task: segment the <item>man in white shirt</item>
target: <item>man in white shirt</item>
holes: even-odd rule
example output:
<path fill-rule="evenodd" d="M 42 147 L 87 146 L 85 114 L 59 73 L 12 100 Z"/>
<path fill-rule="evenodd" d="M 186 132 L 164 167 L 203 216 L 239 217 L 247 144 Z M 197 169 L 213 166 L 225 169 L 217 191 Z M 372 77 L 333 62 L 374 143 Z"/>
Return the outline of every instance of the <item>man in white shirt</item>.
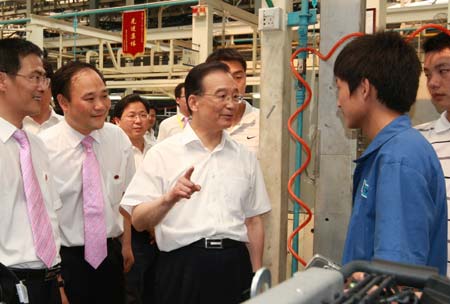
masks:
<path fill-rule="evenodd" d="M 150 121 L 149 118 L 149 113 L 150 107 L 148 102 L 140 97 L 138 94 L 131 94 L 124 97 L 115 105 L 112 121 L 122 129 L 128 136 L 132 144 L 135 163 L 135 168 L 138 168 L 142 161 L 146 152 L 150 149 L 151 145 L 144 139 L 144 135 L 149 128 Z"/>
<path fill-rule="evenodd" d="M 23 121 L 23 129 L 32 133 L 37 134 L 46 129 L 57 124 L 64 116 L 56 114 L 50 104 L 52 99 L 51 87 L 49 86 L 45 91 L 42 99 L 40 105 L 40 111 L 38 114 L 31 116 L 26 116 Z M 46 72 L 47 78 L 51 79 L 53 75 L 53 69 L 51 65 L 48 61 L 44 60 L 44 68 Z"/>
<path fill-rule="evenodd" d="M 247 147 L 251 151 L 258 153 L 259 139 L 259 110 L 251 105 L 246 101 L 245 101 L 239 105 L 231 127 L 227 129 L 230 135 L 233 139 Z M 246 87 L 246 62 L 242 55 L 237 50 L 230 48 L 219 48 L 209 55 L 205 62 L 220 61 L 226 64 L 229 68 L 234 80 L 235 80 L 241 95 L 244 96 Z"/>
<path fill-rule="evenodd" d="M 57 281 L 59 258 L 60 238 L 56 210 L 62 207 L 54 186 L 53 177 L 49 171 L 49 160 L 43 143 L 34 134 L 22 131 L 22 120 L 27 115 L 33 115 L 39 112 L 39 105 L 49 84 L 42 62 L 42 51 L 33 43 L 17 38 L 0 40 L 0 173 L 0 201 L 0 262 L 12 270 L 28 289 L 28 298 L 31 303 L 45 304 L 62 303 Z M 11 290 L 0 283 L 2 289 L 1 300 L 10 303 L 18 303 L 15 286 L 11 286 L 13 299 L 6 297 Z M 42 211 L 35 214 L 36 208 Z M 24 160 L 27 156 L 31 163 Z M 48 242 L 42 243 L 44 237 Z M 34 223 L 39 222 L 38 227 Z"/>
<path fill-rule="evenodd" d="M 149 103 L 148 118 L 148 131 L 145 133 L 144 138 L 147 143 L 151 146 L 154 146 L 157 142 L 155 135 L 154 127 L 156 123 L 156 107 L 153 105 Z"/>
<path fill-rule="evenodd" d="M 175 88 L 174 92 L 175 96 L 175 100 L 177 104 L 177 114 L 163 120 L 159 126 L 158 137 L 157 142 L 160 142 L 168 137 L 181 132 L 184 128 L 188 122 L 190 114 L 186 103 L 184 83 L 179 83 Z"/>
<path fill-rule="evenodd" d="M 135 171 L 131 143 L 125 133 L 118 127 L 105 121 L 111 104 L 102 74 L 91 64 L 79 62 L 70 62 L 56 71 L 52 80 L 52 91 L 54 99 L 58 101 L 64 112 L 65 120 L 39 134 L 47 146 L 49 153 L 52 171 L 55 175 L 56 184 L 63 205 L 58 214 L 60 219 L 61 241 L 62 275 L 65 281 L 65 289 L 70 303 L 124 303 L 124 272 L 131 268 L 132 262 L 130 232 L 122 237 L 122 247 L 119 239 L 124 231 L 122 217 L 119 211 L 119 203 L 125 190 Z"/>
<path fill-rule="evenodd" d="M 155 225 L 156 241 L 161 251 L 157 261 L 156 303 L 237 303 L 243 300 L 242 293 L 250 287 L 252 273 L 262 266 L 264 235 L 262 215 L 271 209 L 262 174 L 256 156 L 241 145 L 232 140 L 224 130 L 230 127 L 237 107 L 242 99 L 227 66 L 220 62 L 199 64 L 189 72 L 185 82 L 186 95 L 193 118 L 182 132 L 163 141 L 151 149 L 126 192 L 121 204 L 132 216 L 133 225 L 139 230 L 151 230 Z"/>
<path fill-rule="evenodd" d="M 140 303 L 148 303 L 152 301 L 152 288 L 143 288 L 146 286 L 153 286 L 154 274 L 154 265 L 157 253 L 157 247 L 151 234 L 148 231 L 138 232 L 131 226 L 132 245 L 134 260 L 134 264 L 126 276 L 127 304 Z M 149 127 L 150 122 L 149 116 L 150 104 L 137 94 L 130 94 L 121 99 L 114 107 L 113 122 L 121 128 L 125 132 L 132 142 L 136 169 L 140 166 L 145 155 L 151 146 L 144 138 L 144 134 Z M 126 225 L 131 225 L 131 223 L 126 223 Z M 154 108 L 151 109 L 155 112 Z"/>
<path fill-rule="evenodd" d="M 450 191 L 450 37 L 444 33 L 440 33 L 427 39 L 423 46 L 425 54 L 424 65 L 424 70 L 427 80 L 427 87 L 432 97 L 432 101 L 437 108 L 445 110 L 439 119 L 415 127 L 429 140 L 438 155 L 445 176 L 448 208 L 450 211 L 450 203 L 449 199 Z M 447 264 L 447 276 L 450 276 L 450 261 Z M 450 239 L 448 239 L 447 250 L 450 251 Z"/>

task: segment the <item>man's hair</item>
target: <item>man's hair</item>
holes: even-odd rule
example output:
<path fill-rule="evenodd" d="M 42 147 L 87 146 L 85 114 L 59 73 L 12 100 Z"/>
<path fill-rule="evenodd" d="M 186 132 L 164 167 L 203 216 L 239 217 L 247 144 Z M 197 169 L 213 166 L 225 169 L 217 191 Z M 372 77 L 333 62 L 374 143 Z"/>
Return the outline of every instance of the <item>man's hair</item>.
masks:
<path fill-rule="evenodd" d="M 41 49 L 36 45 L 29 41 L 18 38 L 9 38 L 5 39 L 0 39 L 0 71 L 9 74 L 13 75 L 17 73 L 21 68 L 20 63 L 20 59 L 32 54 L 36 55 L 41 58 L 43 57 L 43 53 Z"/>
<path fill-rule="evenodd" d="M 149 107 L 148 108 L 148 113 L 150 113 L 150 110 L 154 110 L 156 115 L 157 111 L 157 109 L 155 105 L 149 102 L 148 103 Z"/>
<path fill-rule="evenodd" d="M 43 62 L 43 66 L 46 73 L 47 78 L 53 79 L 52 78 L 54 74 L 53 66 L 51 64 L 47 59 L 44 59 Z"/>
<path fill-rule="evenodd" d="M 356 38 L 347 45 L 343 49 L 336 59 L 334 67 L 334 75 L 340 79 L 347 82 L 349 86 L 350 93 L 351 95 L 364 79 L 368 79 L 371 85 L 375 87 L 377 91 L 377 97 L 380 102 L 390 109 L 400 113 L 408 112 L 415 101 L 417 93 L 421 71 L 421 64 L 414 48 L 410 45 L 396 32 L 379 32 L 372 35 L 366 35 Z"/>
<path fill-rule="evenodd" d="M 184 88 L 184 83 L 180 83 L 175 87 L 174 92 L 176 98 L 180 98 L 182 93 L 182 89 Z"/>
<path fill-rule="evenodd" d="M 440 33 L 425 40 L 423 44 L 423 49 L 425 53 L 434 52 L 439 52 L 447 48 L 449 48 L 450 50 L 450 36 L 443 32 Z"/>
<path fill-rule="evenodd" d="M 80 71 L 86 69 L 90 69 L 96 72 L 105 84 L 106 84 L 105 80 L 101 72 L 92 64 L 78 61 L 72 61 L 63 66 L 55 72 L 52 78 L 51 85 L 53 99 L 57 102 L 57 95 L 62 94 L 69 102 L 71 95 L 70 89 L 71 85 L 71 80 L 74 75 Z"/>
<path fill-rule="evenodd" d="M 221 48 L 217 49 L 212 53 L 208 56 L 205 62 L 220 61 L 236 61 L 240 63 L 245 71 L 246 71 L 247 67 L 246 61 L 245 60 L 241 54 L 235 49 L 231 48 Z"/>
<path fill-rule="evenodd" d="M 214 72 L 221 71 L 229 74 L 229 67 L 225 64 L 219 61 L 213 61 L 211 62 L 206 62 L 198 65 L 191 69 L 187 76 L 185 80 L 185 94 L 187 103 L 188 111 L 192 114 L 188 101 L 190 95 L 200 95 L 204 93 L 203 80 L 207 75 Z"/>
<path fill-rule="evenodd" d="M 139 102 L 143 104 L 145 108 L 147 113 L 149 113 L 150 106 L 149 103 L 138 94 L 129 94 L 121 99 L 120 101 L 115 104 L 112 118 L 117 118 L 121 119 L 122 116 L 124 111 L 128 105 L 132 103 Z"/>

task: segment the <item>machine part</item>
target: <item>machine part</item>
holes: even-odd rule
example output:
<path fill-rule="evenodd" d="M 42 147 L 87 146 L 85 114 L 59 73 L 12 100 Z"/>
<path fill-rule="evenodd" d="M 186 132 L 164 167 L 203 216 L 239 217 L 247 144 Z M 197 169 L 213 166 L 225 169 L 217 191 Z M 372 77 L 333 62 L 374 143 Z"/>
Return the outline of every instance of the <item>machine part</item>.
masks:
<path fill-rule="evenodd" d="M 336 304 L 349 303 L 410 303 L 437 304 L 450 303 L 450 279 L 438 275 L 437 268 L 399 263 L 381 260 L 371 261 L 354 261 L 346 265 L 339 270 L 325 269 L 312 266 L 303 272 L 297 272 L 293 277 L 244 303 L 250 304 L 265 303 L 301 304 L 330 303 Z M 344 291 L 344 282 L 350 280 L 355 272 L 364 272 L 365 276 L 359 281 L 350 283 Z M 322 265 L 328 267 L 329 261 L 320 256 L 320 259 L 312 259 L 308 264 Z M 416 291 L 424 291 L 421 300 L 417 296 Z"/>
<path fill-rule="evenodd" d="M 305 268 L 308 269 L 312 267 L 316 267 L 321 268 L 335 270 L 340 270 L 341 266 L 334 262 L 330 259 L 323 256 L 319 254 L 315 254 L 307 264 Z"/>
<path fill-rule="evenodd" d="M 271 275 L 270 270 L 264 267 L 263 267 L 256 272 L 252 280 L 251 288 L 250 293 L 250 297 L 253 298 L 265 291 L 271 287 Z"/>
<path fill-rule="evenodd" d="M 332 303 L 335 299 L 339 298 L 343 291 L 344 287 L 344 279 L 341 273 L 337 271 L 313 267 L 303 272 L 296 273 L 293 277 L 279 285 L 251 299 L 245 303 L 250 304 L 263 303 L 304 304 L 313 304 Z"/>

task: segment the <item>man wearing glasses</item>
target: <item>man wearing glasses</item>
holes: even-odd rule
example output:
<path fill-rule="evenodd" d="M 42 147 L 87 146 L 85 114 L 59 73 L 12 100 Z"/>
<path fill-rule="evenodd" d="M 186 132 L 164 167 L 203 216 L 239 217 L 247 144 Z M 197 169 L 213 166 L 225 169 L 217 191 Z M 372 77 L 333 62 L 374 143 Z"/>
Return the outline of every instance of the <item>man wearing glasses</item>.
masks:
<path fill-rule="evenodd" d="M 44 130 L 56 125 L 59 121 L 63 119 L 63 116 L 56 114 L 52 107 L 51 108 L 52 95 L 50 86 L 48 86 L 44 93 L 42 100 L 40 104 L 40 111 L 38 114 L 31 116 L 26 116 L 23 121 L 24 129 L 34 134 L 37 134 Z M 43 63 L 47 78 L 51 79 L 53 75 L 53 68 L 48 61 L 44 60 L 44 63 Z"/>
<path fill-rule="evenodd" d="M 243 292 L 250 287 L 253 272 L 261 267 L 264 241 L 264 231 L 261 216 L 271 210 L 262 174 L 255 154 L 236 142 L 224 131 L 231 126 L 235 112 L 242 98 L 227 66 L 219 61 L 197 65 L 189 73 L 185 82 L 186 96 L 192 119 L 182 132 L 163 141 L 151 149 L 125 194 L 121 204 L 132 216 L 133 225 L 139 230 L 149 230 L 155 227 L 156 240 L 161 251 L 156 266 L 156 303 L 240 303 L 243 299 Z"/>
<path fill-rule="evenodd" d="M 127 303 L 148 303 L 152 302 L 152 288 L 143 288 L 146 286 L 153 286 L 154 263 L 157 255 L 157 248 L 153 238 L 149 232 L 145 231 L 139 232 L 134 229 L 128 221 L 124 229 L 131 229 L 131 234 L 132 254 L 134 258 L 134 264 L 126 275 Z M 121 128 L 128 136 L 132 143 L 136 169 L 140 166 L 145 155 L 151 147 L 150 143 L 144 139 L 144 135 L 149 128 L 151 122 L 149 118 L 150 107 L 148 102 L 142 98 L 137 94 L 130 94 L 121 99 L 114 107 L 113 122 Z"/>
<path fill-rule="evenodd" d="M 22 130 L 22 121 L 25 116 L 39 113 L 40 103 L 49 84 L 42 62 L 42 51 L 33 43 L 20 39 L 0 39 L 0 173 L 0 198 L 0 262 L 10 269 L 27 288 L 29 304 L 62 303 L 58 285 L 60 238 L 56 210 L 61 208 L 61 202 L 54 186 L 53 177 L 49 172 L 49 160 L 43 143 L 34 135 Z M 3 274 L 0 281 L 0 302 L 13 303 L 19 302 L 16 295 L 15 282 L 6 287 Z M 11 291 L 10 298 L 7 294 Z"/>
<path fill-rule="evenodd" d="M 259 109 L 254 107 L 244 100 L 245 101 L 239 104 L 235 113 L 232 124 L 227 130 L 232 138 L 245 146 L 251 151 L 257 153 L 259 145 Z M 219 48 L 209 55 L 205 62 L 219 61 L 224 63 L 229 67 L 230 72 L 238 87 L 239 93 L 243 96 L 245 95 L 246 85 L 246 73 L 247 65 L 245 60 L 241 54 L 237 50 L 230 48 Z"/>

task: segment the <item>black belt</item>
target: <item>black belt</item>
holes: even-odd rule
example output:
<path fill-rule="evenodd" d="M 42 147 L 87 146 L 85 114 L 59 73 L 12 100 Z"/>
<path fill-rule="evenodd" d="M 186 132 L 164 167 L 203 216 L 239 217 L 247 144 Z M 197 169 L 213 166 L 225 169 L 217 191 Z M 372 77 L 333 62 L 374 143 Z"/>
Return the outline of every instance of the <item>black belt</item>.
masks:
<path fill-rule="evenodd" d="M 237 247 L 243 245 L 244 243 L 242 242 L 230 239 L 215 239 L 203 238 L 187 246 L 190 246 L 208 249 L 224 249 L 228 248 Z"/>
<path fill-rule="evenodd" d="M 59 264 L 47 269 L 29 269 L 11 268 L 8 269 L 15 273 L 19 280 L 32 281 L 49 281 L 57 278 L 57 276 L 60 272 L 61 268 Z"/>

